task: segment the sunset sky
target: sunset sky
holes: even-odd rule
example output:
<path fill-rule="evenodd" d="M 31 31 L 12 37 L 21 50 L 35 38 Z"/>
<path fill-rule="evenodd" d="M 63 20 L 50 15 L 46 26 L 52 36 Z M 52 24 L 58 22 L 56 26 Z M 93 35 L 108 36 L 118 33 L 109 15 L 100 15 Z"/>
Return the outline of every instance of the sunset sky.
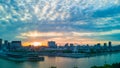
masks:
<path fill-rule="evenodd" d="M 0 0 L 0 38 L 11 41 L 14 40 L 22 40 L 24 44 L 26 44 L 34 42 L 40 42 L 44 45 L 46 45 L 47 41 L 48 41 L 52 40 L 57 42 L 59 44 L 71 43 L 84 44 L 94 44 L 98 42 L 102 42 L 113 41 L 115 45 L 116 44 L 120 44 L 120 0 Z"/>

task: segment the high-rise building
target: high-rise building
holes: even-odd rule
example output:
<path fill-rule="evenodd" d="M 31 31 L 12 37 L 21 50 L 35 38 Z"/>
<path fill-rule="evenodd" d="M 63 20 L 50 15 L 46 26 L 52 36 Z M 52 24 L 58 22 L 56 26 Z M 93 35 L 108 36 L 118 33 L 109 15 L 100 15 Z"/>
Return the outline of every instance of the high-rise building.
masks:
<path fill-rule="evenodd" d="M 69 47 L 69 44 L 67 43 L 63 46 L 67 48 Z"/>
<path fill-rule="evenodd" d="M 22 45 L 21 41 L 12 41 L 10 45 L 11 48 L 18 48 L 22 47 Z"/>
<path fill-rule="evenodd" d="M 57 48 L 57 46 L 55 42 L 56 41 L 48 41 L 48 47 L 51 48 Z"/>
<path fill-rule="evenodd" d="M 104 46 L 107 46 L 107 43 L 104 43 Z"/>
<path fill-rule="evenodd" d="M 6 46 L 8 46 L 8 42 L 9 43 L 6 39 L 4 42 L 5 47 Z"/>
<path fill-rule="evenodd" d="M 99 43 L 98 42 L 96 46 L 100 47 L 102 45 Z"/>
<path fill-rule="evenodd" d="M 4 46 L 6 49 L 10 49 L 10 44 L 6 39 L 4 42 Z"/>
<path fill-rule="evenodd" d="M 104 43 L 103 46 L 106 50 L 107 47 L 107 43 Z"/>
<path fill-rule="evenodd" d="M 110 47 L 112 47 L 112 42 L 110 40 L 108 43 L 109 48 Z"/>
<path fill-rule="evenodd" d="M 2 39 L 0 39 L 0 49 L 2 46 Z"/>
<path fill-rule="evenodd" d="M 74 49 L 74 44 L 72 43 L 70 43 L 70 45 L 69 49 L 72 50 Z"/>
<path fill-rule="evenodd" d="M 72 43 L 70 43 L 70 47 L 74 47 L 74 44 Z"/>
<path fill-rule="evenodd" d="M 94 46 L 94 48 L 99 50 L 100 48 L 101 50 L 101 45 L 102 44 L 98 43 Z"/>

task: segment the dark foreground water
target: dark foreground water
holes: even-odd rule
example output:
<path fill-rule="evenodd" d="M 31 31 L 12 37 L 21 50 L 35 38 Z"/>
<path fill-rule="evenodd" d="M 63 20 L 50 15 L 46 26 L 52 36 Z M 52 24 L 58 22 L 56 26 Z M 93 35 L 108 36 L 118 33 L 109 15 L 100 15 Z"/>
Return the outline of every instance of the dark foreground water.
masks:
<path fill-rule="evenodd" d="M 104 65 L 105 63 L 110 64 L 120 62 L 120 53 L 115 53 L 113 54 L 105 55 L 92 57 L 88 58 L 78 58 L 80 59 L 72 58 L 58 57 L 45 57 L 45 61 L 41 62 L 15 62 L 3 59 L 0 59 L 0 68 L 49 68 L 51 66 L 56 66 L 58 68 L 74 68 L 72 67 L 76 66 L 80 68 L 90 68 L 91 66 L 98 65 Z"/>

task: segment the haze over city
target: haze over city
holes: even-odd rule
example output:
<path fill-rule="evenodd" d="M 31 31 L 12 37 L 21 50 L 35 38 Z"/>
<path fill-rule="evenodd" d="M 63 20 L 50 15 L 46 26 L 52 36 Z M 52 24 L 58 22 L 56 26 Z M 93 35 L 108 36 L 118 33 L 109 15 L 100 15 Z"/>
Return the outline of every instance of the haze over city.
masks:
<path fill-rule="evenodd" d="M 114 45 L 115 44 L 120 44 L 120 19 L 120 0 L 71 0 L 73 1 L 65 0 L 0 0 L 0 38 L 2 38 L 10 41 L 13 40 L 19 40 L 23 41 L 23 45 L 33 44 L 35 42 L 39 42 L 43 45 L 47 45 L 47 41 L 51 41 L 51 40 L 55 41 L 60 45 L 67 43 L 86 44 L 95 44 L 99 42 L 102 43 L 109 41 L 112 41 Z"/>

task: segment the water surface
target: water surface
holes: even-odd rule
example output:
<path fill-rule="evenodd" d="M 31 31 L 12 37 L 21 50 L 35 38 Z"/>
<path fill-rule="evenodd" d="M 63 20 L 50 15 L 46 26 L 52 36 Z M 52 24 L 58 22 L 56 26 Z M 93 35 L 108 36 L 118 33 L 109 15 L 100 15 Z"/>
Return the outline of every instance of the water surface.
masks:
<path fill-rule="evenodd" d="M 51 66 L 56 66 L 58 68 L 74 68 L 72 67 L 76 66 L 80 68 L 90 68 L 91 66 L 98 65 L 98 66 L 100 65 L 104 65 L 105 63 L 110 64 L 120 62 L 120 58 L 119 60 L 120 56 L 120 53 L 114 53 L 112 54 L 104 55 L 91 57 L 87 58 L 89 57 L 85 58 L 74 58 L 60 57 L 49 57 L 45 56 L 45 61 L 39 62 L 41 61 L 37 62 L 17 62 L 6 60 L 1 58 L 0 61 L 0 68 L 49 68 Z"/>

